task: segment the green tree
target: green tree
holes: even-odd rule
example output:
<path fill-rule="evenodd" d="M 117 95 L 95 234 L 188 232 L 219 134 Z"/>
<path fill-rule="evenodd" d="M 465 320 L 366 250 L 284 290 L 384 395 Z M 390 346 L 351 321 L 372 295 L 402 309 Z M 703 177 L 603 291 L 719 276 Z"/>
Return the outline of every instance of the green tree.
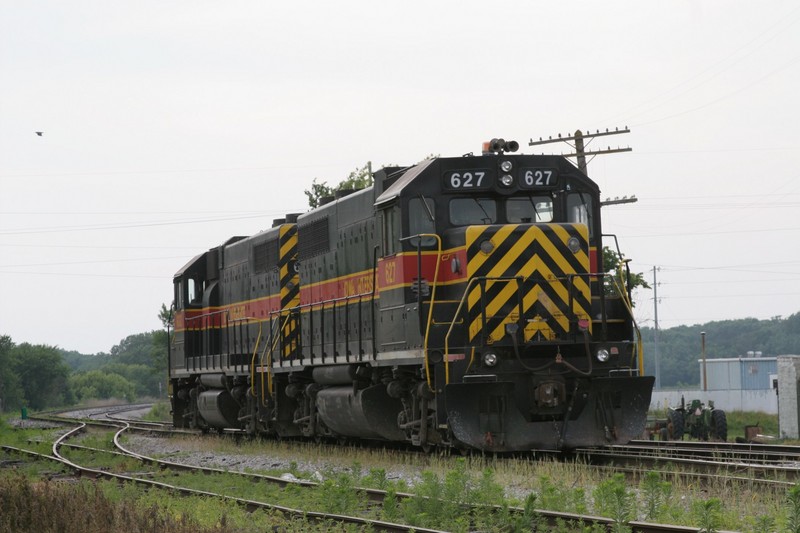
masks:
<path fill-rule="evenodd" d="M 160 375 L 151 366 L 138 364 L 131 364 L 113 363 L 102 367 L 102 371 L 119 375 L 123 377 L 134 385 L 135 396 L 138 397 L 148 396 L 155 397 L 159 395 L 159 389 Z"/>
<path fill-rule="evenodd" d="M 154 331 L 152 335 L 150 357 L 151 362 L 150 367 L 155 377 L 157 390 L 155 391 L 161 394 L 161 389 L 158 389 L 158 383 L 166 384 L 168 380 L 168 345 L 170 338 L 166 330 Z"/>
<path fill-rule="evenodd" d="M 61 349 L 59 351 L 63 360 L 73 372 L 80 371 L 86 371 L 99 368 L 110 362 L 110 357 L 107 353 L 89 354 L 82 354 L 76 351 L 69 351 Z"/>
<path fill-rule="evenodd" d="M 147 332 L 128 336 L 110 350 L 111 362 L 130 364 L 138 364 L 149 365 L 151 362 L 152 338 L 153 332 Z"/>
<path fill-rule="evenodd" d="M 172 309 L 167 307 L 163 302 L 161 308 L 158 314 L 158 317 L 162 324 L 165 329 L 174 327 L 174 323 Z"/>
<path fill-rule="evenodd" d="M 314 208 L 319 206 L 322 198 L 328 196 L 333 196 L 337 190 L 360 189 L 373 185 L 373 178 L 370 169 L 370 164 L 368 161 L 363 167 L 357 168 L 349 174 L 349 176 L 334 187 L 327 186 L 327 182 L 318 183 L 316 178 L 313 180 L 311 188 L 304 191 L 308 199 L 310 207 Z"/>
<path fill-rule="evenodd" d="M 27 405 L 34 409 L 42 409 L 46 407 L 57 406 L 72 402 L 72 395 L 67 383 L 69 369 L 64 362 L 58 349 L 54 347 L 24 343 L 13 348 L 11 355 L 11 369 L 18 377 Z"/>
<path fill-rule="evenodd" d="M 604 290 L 607 295 L 614 295 L 618 294 L 616 287 L 617 284 L 621 289 L 625 287 L 626 276 L 627 270 L 624 265 L 625 259 L 621 254 L 607 246 L 603 246 L 603 269 L 605 273 L 612 274 L 604 279 Z M 631 290 L 638 288 L 651 289 L 642 273 L 638 273 L 630 272 L 630 286 Z"/>
<path fill-rule="evenodd" d="M 6 411 L 20 408 L 24 403 L 24 392 L 19 382 L 19 378 L 12 368 L 12 352 L 15 346 L 12 340 L 9 336 L 0 336 L 0 411 Z"/>
<path fill-rule="evenodd" d="M 79 401 L 85 401 L 91 399 L 104 399 L 119 398 L 124 399 L 130 402 L 134 401 L 136 397 L 136 389 L 135 385 L 124 377 L 116 373 L 99 370 L 93 370 L 88 372 L 73 374 L 69 379 L 70 386 L 74 392 Z"/>

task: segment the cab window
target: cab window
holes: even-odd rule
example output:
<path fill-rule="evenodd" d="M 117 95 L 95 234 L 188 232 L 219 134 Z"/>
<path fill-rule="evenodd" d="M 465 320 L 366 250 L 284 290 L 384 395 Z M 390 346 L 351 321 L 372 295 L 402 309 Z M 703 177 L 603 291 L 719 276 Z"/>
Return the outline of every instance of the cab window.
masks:
<path fill-rule="evenodd" d="M 472 225 L 483 225 L 497 223 L 497 209 L 496 200 L 489 198 L 479 198 L 471 197 L 469 198 L 456 198 L 451 200 L 449 206 L 449 213 L 450 223 L 455 226 Z"/>
<path fill-rule="evenodd" d="M 184 309 L 183 281 L 179 281 L 175 282 L 175 286 L 174 297 L 175 301 L 176 309 Z"/>
<path fill-rule="evenodd" d="M 508 198 L 506 202 L 506 218 L 509 223 L 522 223 L 549 222 L 553 220 L 553 207 L 552 198 L 548 196 L 531 196 L 527 197 L 518 197 Z"/>
<path fill-rule="evenodd" d="M 383 244 L 384 256 L 397 253 L 399 249 L 399 238 L 400 232 L 399 223 L 399 209 L 394 206 L 383 210 Z"/>
<path fill-rule="evenodd" d="M 435 222 L 434 218 L 435 208 L 435 203 L 433 199 L 429 198 L 413 198 L 409 200 L 409 206 L 408 210 L 409 216 L 408 222 L 409 226 L 409 236 L 435 233 Z M 436 244 L 436 239 L 432 237 L 423 237 L 421 244 L 423 246 L 431 246 Z M 411 244 L 416 247 L 418 244 L 417 239 L 410 239 Z"/>
<path fill-rule="evenodd" d="M 591 196 L 587 193 L 570 193 L 567 197 L 567 221 L 573 223 L 579 223 L 586 224 L 589 229 L 589 235 L 592 236 L 594 232 L 593 223 L 593 209 Z"/>
<path fill-rule="evenodd" d="M 192 278 L 187 278 L 187 284 L 188 302 L 191 304 L 198 304 L 202 302 L 203 286 L 202 281 L 196 280 Z"/>

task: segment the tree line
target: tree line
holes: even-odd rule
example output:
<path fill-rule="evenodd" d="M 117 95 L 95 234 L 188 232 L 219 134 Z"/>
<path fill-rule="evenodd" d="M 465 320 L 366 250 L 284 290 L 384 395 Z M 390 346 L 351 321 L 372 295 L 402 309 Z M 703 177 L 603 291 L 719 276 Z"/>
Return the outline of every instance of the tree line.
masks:
<path fill-rule="evenodd" d="M 705 351 L 707 359 L 746 357 L 748 352 L 761 352 L 763 357 L 773 357 L 781 355 L 800 355 L 800 311 L 786 318 L 778 317 L 762 320 L 751 318 L 709 322 L 701 325 L 681 326 L 660 330 L 658 346 L 662 388 L 698 386 L 700 381 L 700 366 L 698 362 L 702 354 L 701 332 L 705 332 Z M 646 374 L 652 375 L 655 369 L 655 354 L 654 329 L 642 327 L 642 333 Z"/>
<path fill-rule="evenodd" d="M 72 405 L 113 398 L 126 400 L 132 402 L 139 398 L 148 397 L 155 398 L 165 396 L 167 380 L 167 331 L 157 330 L 128 336 L 107 353 L 88 355 L 51 346 L 25 343 L 15 344 L 8 335 L 0 335 L 0 411 L 14 411 L 25 407 L 35 410 Z"/>

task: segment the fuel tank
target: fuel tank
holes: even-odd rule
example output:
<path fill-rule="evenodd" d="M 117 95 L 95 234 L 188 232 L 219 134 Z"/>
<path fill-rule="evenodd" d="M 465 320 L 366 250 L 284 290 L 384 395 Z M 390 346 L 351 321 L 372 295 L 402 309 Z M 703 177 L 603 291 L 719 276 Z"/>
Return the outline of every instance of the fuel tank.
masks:
<path fill-rule="evenodd" d="M 365 389 L 354 391 L 352 386 L 336 386 L 328 387 L 318 392 L 316 397 L 318 413 L 325 425 L 339 434 L 353 437 L 375 439 L 406 440 L 405 432 L 397 427 L 398 416 L 403 407 L 399 399 L 392 398 L 387 394 L 385 385 L 375 385 Z"/>
<path fill-rule="evenodd" d="M 215 428 L 237 428 L 241 426 L 238 421 L 239 405 L 231 396 L 226 389 L 214 389 L 206 391 L 200 393 L 197 400 L 199 412 L 208 425 Z"/>

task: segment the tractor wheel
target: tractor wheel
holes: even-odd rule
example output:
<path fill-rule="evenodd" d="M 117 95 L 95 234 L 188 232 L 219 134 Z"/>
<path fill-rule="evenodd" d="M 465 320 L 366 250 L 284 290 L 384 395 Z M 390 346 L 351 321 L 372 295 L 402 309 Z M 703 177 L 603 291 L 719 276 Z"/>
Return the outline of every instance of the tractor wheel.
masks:
<path fill-rule="evenodd" d="M 683 411 L 675 410 L 669 412 L 669 431 L 671 440 L 682 440 L 683 438 L 685 427 L 685 417 Z"/>
<path fill-rule="evenodd" d="M 711 433 L 712 437 L 721 441 L 727 441 L 727 435 L 728 431 L 726 413 L 722 410 L 714 410 L 711 414 L 711 424 L 712 422 Z"/>

